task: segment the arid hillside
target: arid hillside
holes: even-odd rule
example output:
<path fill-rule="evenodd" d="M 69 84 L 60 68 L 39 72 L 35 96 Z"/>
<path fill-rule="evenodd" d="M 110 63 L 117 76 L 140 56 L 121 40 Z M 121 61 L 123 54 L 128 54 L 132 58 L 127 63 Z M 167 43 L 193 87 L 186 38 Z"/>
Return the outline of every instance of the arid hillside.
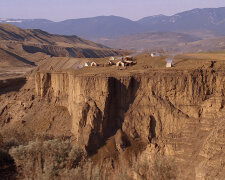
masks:
<path fill-rule="evenodd" d="M 96 58 L 117 55 L 118 51 L 106 47 L 80 38 L 76 36 L 67 36 L 53 35 L 43 31 L 39 30 L 23 30 L 12 25 L 0 24 L 0 78 L 11 77 L 18 74 L 25 73 L 31 70 L 35 66 L 40 64 L 44 61 L 50 60 L 52 56 L 53 57 L 58 57 L 65 58 L 69 57 L 76 58 L 85 58 L 94 57 Z"/>
<path fill-rule="evenodd" d="M 225 133 L 224 86 L 225 76 L 224 71 L 225 65 L 223 52 L 218 53 L 181 54 L 174 58 L 173 67 L 166 68 L 165 56 L 152 58 L 149 54 L 141 54 L 135 57 L 136 64 L 128 67 L 103 66 L 109 58 L 91 59 L 81 59 L 80 66 L 86 61 L 96 61 L 100 66 L 92 67 L 85 67 L 78 70 L 71 68 L 75 65 L 73 59 L 62 62 L 56 57 L 51 63 L 47 62 L 38 70 L 26 78 L 11 80 L 0 81 L 0 99 L 2 103 L 0 107 L 0 116 L 1 134 L 0 141 L 1 149 L 0 153 L 4 154 L 4 166 L 0 166 L 0 172 L 8 172 L 20 179 L 92 179 L 103 180 L 110 179 L 115 180 L 122 179 L 126 180 L 173 179 L 225 179 L 225 164 L 224 160 L 225 152 Z M 5 173 L 4 177 L 9 177 L 9 174 Z"/>
<path fill-rule="evenodd" d="M 76 36 L 67 36 L 53 35 L 43 31 L 39 30 L 23 30 L 14 26 L 5 24 L 0 24 L 0 44 L 2 48 L 7 48 L 11 49 L 17 45 L 24 51 L 28 53 L 36 53 L 38 52 L 53 56 L 57 56 L 80 57 L 102 57 L 106 56 L 115 55 L 116 51 L 113 50 L 99 44 L 94 43 L 80 38 Z"/>
<path fill-rule="evenodd" d="M 53 45 L 57 45 L 65 47 L 83 47 L 88 49 L 89 48 L 96 48 L 96 49 L 101 48 L 105 48 L 107 47 L 97 44 L 96 44 L 90 41 L 82 39 L 77 36 L 68 36 L 56 35 L 50 34 L 44 31 L 36 29 L 34 30 L 26 29 L 22 29 L 18 28 L 15 26 L 7 24 L 0 24 L 0 41 L 5 40 L 21 42 L 31 44 L 40 44 Z"/>

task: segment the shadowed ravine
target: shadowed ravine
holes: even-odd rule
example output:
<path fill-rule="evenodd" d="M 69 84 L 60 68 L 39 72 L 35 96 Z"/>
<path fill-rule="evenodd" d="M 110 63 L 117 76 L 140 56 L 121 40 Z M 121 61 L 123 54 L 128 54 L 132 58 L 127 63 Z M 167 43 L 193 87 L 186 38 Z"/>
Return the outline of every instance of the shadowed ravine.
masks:
<path fill-rule="evenodd" d="M 72 131 L 78 143 L 86 147 L 90 154 L 97 153 L 97 150 L 105 145 L 107 141 L 117 134 L 118 129 L 122 131 L 130 143 L 129 149 L 133 147 L 135 141 L 141 141 L 147 147 L 153 145 L 162 153 L 166 156 L 173 156 L 179 168 L 179 177 L 185 178 L 190 177 L 204 177 L 207 173 L 211 172 L 210 160 L 211 152 L 203 150 L 206 154 L 202 156 L 203 149 L 208 148 L 207 138 L 210 132 L 213 132 L 215 128 L 220 128 L 216 125 L 223 122 L 223 117 L 224 87 L 220 86 L 221 82 L 224 82 L 224 73 L 221 71 L 197 70 L 191 70 L 187 72 L 163 72 L 151 73 L 144 75 L 118 76 L 112 77 L 102 77 L 101 75 L 93 77 L 85 76 L 78 76 L 68 73 L 50 73 L 52 74 L 38 73 L 36 76 L 36 93 L 44 98 L 47 97 L 52 101 L 64 106 L 68 109 L 72 117 Z M 218 172 L 218 176 L 222 175 L 216 165 L 212 168 Z"/>

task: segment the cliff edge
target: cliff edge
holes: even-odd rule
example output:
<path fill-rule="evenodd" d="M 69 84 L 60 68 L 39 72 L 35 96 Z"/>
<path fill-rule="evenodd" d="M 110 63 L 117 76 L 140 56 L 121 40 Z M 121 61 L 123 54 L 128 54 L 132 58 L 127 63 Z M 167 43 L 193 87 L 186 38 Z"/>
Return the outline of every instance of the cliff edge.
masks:
<path fill-rule="evenodd" d="M 211 69 L 194 69 L 196 70 L 174 71 L 149 71 L 148 73 L 140 74 L 119 75 L 114 76 L 108 75 L 84 76 L 76 74 L 72 72 L 38 72 L 35 77 L 35 83 L 37 95 L 60 106 L 66 107 L 72 119 L 72 126 L 71 131 L 74 136 L 75 141 L 86 149 L 91 156 L 97 158 L 98 163 L 103 163 L 102 158 L 106 156 L 100 154 L 109 143 L 114 144 L 111 149 L 108 159 L 112 158 L 112 154 L 117 153 L 117 161 L 121 168 L 125 162 L 135 163 L 140 164 L 155 157 L 157 153 L 174 159 L 177 169 L 178 176 L 183 179 L 201 179 L 214 178 L 221 179 L 225 176 L 224 157 L 225 153 L 224 149 L 225 145 L 224 132 L 224 88 L 223 84 L 225 79 L 224 71 Z M 132 177 L 144 176 L 140 165 L 140 169 L 136 168 L 137 173 L 130 169 Z M 107 170 L 106 174 L 112 173 L 116 169 L 112 168 Z M 131 157 L 126 157 L 131 152 Z"/>

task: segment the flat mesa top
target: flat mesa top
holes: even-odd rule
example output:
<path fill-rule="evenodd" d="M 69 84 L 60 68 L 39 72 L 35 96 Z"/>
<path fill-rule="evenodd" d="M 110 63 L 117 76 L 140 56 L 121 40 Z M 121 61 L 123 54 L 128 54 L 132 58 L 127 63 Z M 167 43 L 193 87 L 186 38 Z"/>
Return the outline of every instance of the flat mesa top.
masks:
<path fill-rule="evenodd" d="M 117 75 L 143 74 L 151 72 L 179 72 L 190 71 L 198 69 L 204 69 L 213 68 L 219 70 L 225 69 L 225 53 L 221 52 L 216 53 L 202 53 L 184 54 L 175 56 L 173 60 L 172 67 L 167 69 L 166 65 L 167 63 L 165 60 L 168 58 L 164 56 L 155 57 L 151 57 L 151 54 L 141 54 L 134 57 L 135 64 L 128 66 L 124 67 L 120 66 L 116 66 L 116 63 L 122 59 L 113 60 L 113 65 L 108 65 L 110 57 L 104 58 L 92 58 L 84 59 L 86 58 L 79 59 L 71 58 L 63 60 L 62 58 L 55 58 L 51 61 L 48 61 L 47 65 L 40 67 L 40 71 L 46 71 L 58 73 L 63 72 L 70 72 L 76 75 L 107 75 L 105 76 Z M 90 66 L 91 62 L 95 62 L 98 66 Z M 85 64 L 89 64 L 89 66 L 85 66 Z"/>

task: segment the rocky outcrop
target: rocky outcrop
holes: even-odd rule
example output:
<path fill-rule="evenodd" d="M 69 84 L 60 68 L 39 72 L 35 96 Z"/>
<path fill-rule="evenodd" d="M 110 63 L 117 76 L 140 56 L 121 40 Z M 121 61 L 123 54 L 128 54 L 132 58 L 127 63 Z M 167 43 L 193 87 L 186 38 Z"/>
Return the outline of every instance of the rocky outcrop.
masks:
<path fill-rule="evenodd" d="M 146 148 L 140 148 L 141 156 L 136 157 L 140 159 L 147 159 L 150 153 L 155 154 L 156 149 L 162 154 L 169 157 L 173 157 L 178 165 L 179 175 L 182 179 L 204 179 L 212 169 L 217 169 L 217 173 L 218 177 L 223 177 L 224 171 L 224 163 L 221 154 L 224 154 L 225 141 L 224 140 L 224 133 L 220 123 L 224 123 L 224 88 L 223 84 L 225 77 L 223 71 L 205 70 L 201 70 L 178 71 L 153 71 L 146 74 L 139 74 L 115 76 L 103 76 L 99 75 L 93 76 L 75 75 L 72 73 L 47 73 L 38 72 L 36 75 L 36 91 L 38 95 L 60 105 L 65 106 L 69 111 L 72 117 L 72 131 L 78 143 L 86 147 L 90 154 L 95 153 L 108 139 L 116 134 L 116 141 L 118 146 L 122 146 L 126 140 L 126 145 L 130 146 L 134 146 L 134 142 L 138 140 L 145 144 Z M 208 147 L 215 147 L 216 162 L 212 161 L 214 151 Z"/>

